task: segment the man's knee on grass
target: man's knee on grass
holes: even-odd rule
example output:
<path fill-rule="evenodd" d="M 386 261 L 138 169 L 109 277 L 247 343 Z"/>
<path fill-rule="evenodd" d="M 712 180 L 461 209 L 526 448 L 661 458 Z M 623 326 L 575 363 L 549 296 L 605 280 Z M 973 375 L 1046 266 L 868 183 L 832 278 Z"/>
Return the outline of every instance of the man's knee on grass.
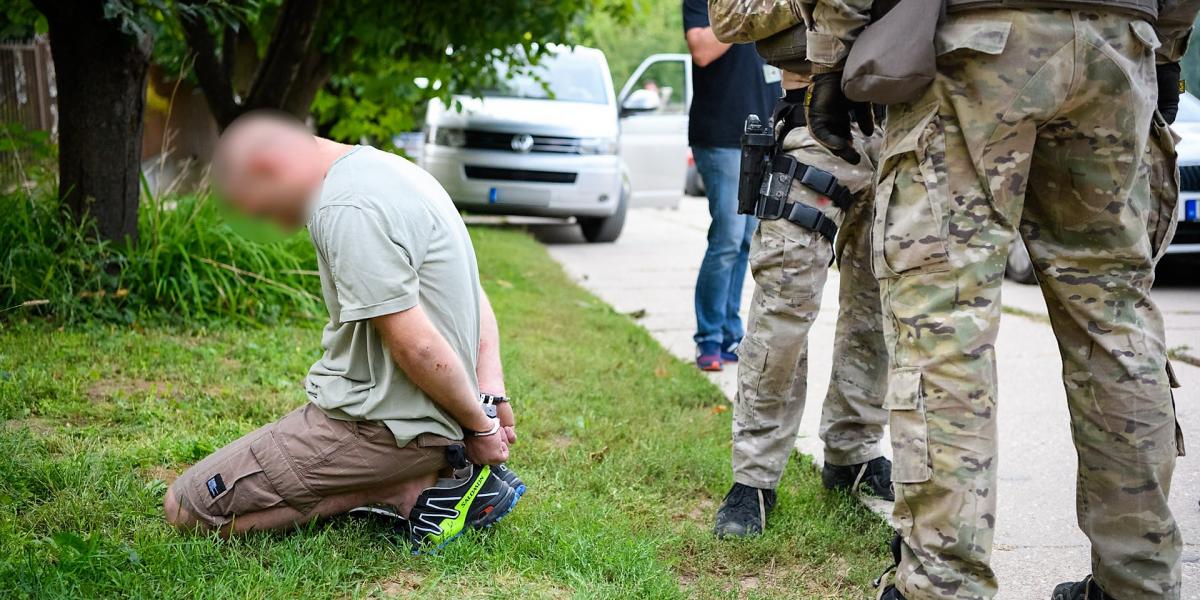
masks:
<path fill-rule="evenodd" d="M 163 505 L 164 514 L 168 523 L 179 529 L 195 529 L 198 525 L 202 522 L 183 506 L 175 492 L 174 485 L 168 488 L 164 498 Z"/>

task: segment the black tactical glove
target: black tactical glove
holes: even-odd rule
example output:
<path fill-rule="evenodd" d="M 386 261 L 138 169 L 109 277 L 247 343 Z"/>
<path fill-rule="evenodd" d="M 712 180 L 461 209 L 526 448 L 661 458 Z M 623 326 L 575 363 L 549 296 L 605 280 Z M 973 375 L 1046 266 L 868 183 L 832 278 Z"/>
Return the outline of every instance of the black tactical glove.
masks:
<path fill-rule="evenodd" d="M 1158 101 L 1158 109 L 1168 124 L 1174 123 L 1178 113 L 1181 91 L 1181 68 L 1179 62 L 1167 63 L 1157 65 Z"/>
<path fill-rule="evenodd" d="M 851 102 L 844 94 L 841 87 L 842 72 L 815 74 L 805 100 L 805 111 L 808 128 L 814 139 L 836 156 L 851 164 L 858 164 L 862 158 L 854 148 L 851 124 L 856 121 L 863 134 L 870 137 L 874 132 L 874 123 L 870 103 Z"/>

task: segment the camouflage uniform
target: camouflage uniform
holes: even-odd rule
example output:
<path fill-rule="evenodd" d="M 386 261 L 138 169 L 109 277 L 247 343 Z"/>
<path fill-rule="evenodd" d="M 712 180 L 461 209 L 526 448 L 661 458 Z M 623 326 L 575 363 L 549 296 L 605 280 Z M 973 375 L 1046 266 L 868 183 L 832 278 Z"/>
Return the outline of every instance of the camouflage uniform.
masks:
<path fill-rule="evenodd" d="M 1123 600 L 1179 598 L 1181 536 L 1167 503 L 1172 471 L 1183 444 L 1175 421 L 1161 315 L 1149 296 L 1155 262 L 1170 226 L 1169 208 L 1175 188 L 1150 189 L 1157 153 L 1173 153 L 1161 127 L 1149 155 L 1146 146 L 1156 99 L 1154 52 L 1161 42 L 1152 24 L 1121 12 L 1000 8 L 950 12 L 938 30 L 938 76 L 920 100 L 890 107 L 876 190 L 873 263 L 880 282 L 891 361 L 887 399 L 894 455 L 895 523 L 904 541 L 896 585 L 909 600 L 992 598 L 998 587 L 989 564 L 996 507 L 996 385 L 994 345 L 1001 311 L 1000 292 L 1009 247 L 1019 233 L 1030 251 L 1058 339 L 1078 461 L 1078 521 L 1092 542 L 1093 574 L 1107 593 Z M 835 69 L 871 0 L 819 0 L 808 42 L 810 59 Z M 1166 30 L 1158 28 L 1178 51 L 1179 32 Z M 1173 169 L 1156 173 L 1171 182 Z"/>
<path fill-rule="evenodd" d="M 736 482 L 753 487 L 775 489 L 796 441 L 806 397 L 808 333 L 820 307 L 821 296 L 834 250 L 822 235 L 783 219 L 761 221 L 751 243 L 750 266 L 756 284 L 747 333 L 739 349 L 738 390 L 733 413 L 733 468 Z M 854 166 L 834 157 L 812 139 L 806 128 L 796 128 L 785 138 L 782 149 L 799 161 L 830 172 L 855 195 L 856 200 L 846 215 L 799 182 L 793 182 L 789 200 L 821 208 L 840 225 L 837 242 L 841 278 L 834 367 L 823 409 L 820 434 L 826 445 L 825 460 L 836 465 L 855 465 L 880 456 L 879 443 L 887 416 L 881 405 L 886 378 L 887 358 L 884 352 L 878 285 L 870 271 L 871 184 L 874 170 L 869 158 Z M 864 156 L 869 151 L 859 143 Z"/>
<path fill-rule="evenodd" d="M 823 235 L 783 219 L 761 221 L 751 243 L 750 266 L 756 285 L 748 329 L 739 349 L 738 392 L 734 407 L 732 460 L 735 482 L 758 488 L 776 488 L 794 446 L 806 399 L 808 333 L 816 317 L 834 249 Z M 884 348 L 878 285 L 870 270 L 871 188 L 875 170 L 869 157 L 853 166 L 831 155 L 801 127 L 787 134 L 781 149 L 802 163 L 830 172 L 855 195 L 855 202 L 846 213 L 795 180 L 788 199 L 822 209 L 839 227 L 836 243 L 841 278 L 833 373 L 823 408 L 819 437 L 825 442 L 825 460 L 832 465 L 856 465 L 881 456 L 879 445 L 887 415 L 882 408 L 887 364 Z M 715 36 L 726 42 L 756 42 L 761 54 L 783 58 L 784 88 L 807 84 L 808 64 L 800 47 L 799 57 L 786 58 L 795 47 L 790 36 L 797 35 L 803 42 L 802 11 L 798 0 L 709 0 L 709 14 Z M 872 144 L 859 140 L 860 153 L 873 157 Z"/>

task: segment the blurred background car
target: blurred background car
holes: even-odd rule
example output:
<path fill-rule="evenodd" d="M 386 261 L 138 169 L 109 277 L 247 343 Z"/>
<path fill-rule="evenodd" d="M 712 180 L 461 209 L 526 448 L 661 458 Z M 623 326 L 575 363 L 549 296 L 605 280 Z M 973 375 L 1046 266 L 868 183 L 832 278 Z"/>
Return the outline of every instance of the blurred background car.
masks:
<path fill-rule="evenodd" d="M 1200 256 L 1200 185 L 1200 100 L 1190 94 L 1181 94 L 1179 114 L 1171 129 L 1182 138 L 1177 147 L 1181 193 L 1177 210 L 1178 228 L 1167 250 L 1168 257 Z M 1014 243 L 1008 259 L 1006 274 L 1009 279 L 1022 283 L 1031 284 L 1036 282 L 1033 266 L 1027 250 L 1023 243 Z"/>
<path fill-rule="evenodd" d="M 617 96 L 614 92 L 604 53 L 593 48 L 555 46 L 530 71 L 511 71 L 504 62 L 497 65 L 500 83 L 477 98 L 458 96 L 451 107 L 435 99 L 426 112 L 424 147 L 419 161 L 443 186 L 460 209 L 476 213 L 575 219 L 588 242 L 613 242 L 620 234 L 629 206 L 677 205 L 687 169 L 687 109 L 691 93 L 689 56 L 681 54 L 652 55 L 638 67 Z"/>

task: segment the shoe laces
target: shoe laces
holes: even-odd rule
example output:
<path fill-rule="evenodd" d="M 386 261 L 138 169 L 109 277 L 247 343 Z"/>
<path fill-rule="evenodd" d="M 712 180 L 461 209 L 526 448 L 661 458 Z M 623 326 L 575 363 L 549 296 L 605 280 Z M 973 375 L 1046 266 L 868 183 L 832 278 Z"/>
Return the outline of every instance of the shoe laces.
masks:
<path fill-rule="evenodd" d="M 760 528 L 765 530 L 767 506 L 767 496 L 764 490 L 741 484 L 735 484 L 726 497 L 724 503 L 727 512 L 740 516 L 748 516 L 752 514 L 759 519 Z"/>
<path fill-rule="evenodd" d="M 884 585 L 887 580 L 889 575 L 893 573 L 897 570 L 901 560 L 901 551 L 902 539 L 898 531 L 893 537 L 890 543 L 890 547 L 893 559 L 893 563 L 884 570 L 872 583 L 873 587 L 880 589 L 878 598 L 882 598 L 890 587 Z"/>
<path fill-rule="evenodd" d="M 858 472 L 850 489 L 857 491 L 861 483 L 866 483 L 871 489 L 873 493 L 878 493 L 890 489 L 890 466 L 886 458 L 878 457 L 859 466 Z"/>

